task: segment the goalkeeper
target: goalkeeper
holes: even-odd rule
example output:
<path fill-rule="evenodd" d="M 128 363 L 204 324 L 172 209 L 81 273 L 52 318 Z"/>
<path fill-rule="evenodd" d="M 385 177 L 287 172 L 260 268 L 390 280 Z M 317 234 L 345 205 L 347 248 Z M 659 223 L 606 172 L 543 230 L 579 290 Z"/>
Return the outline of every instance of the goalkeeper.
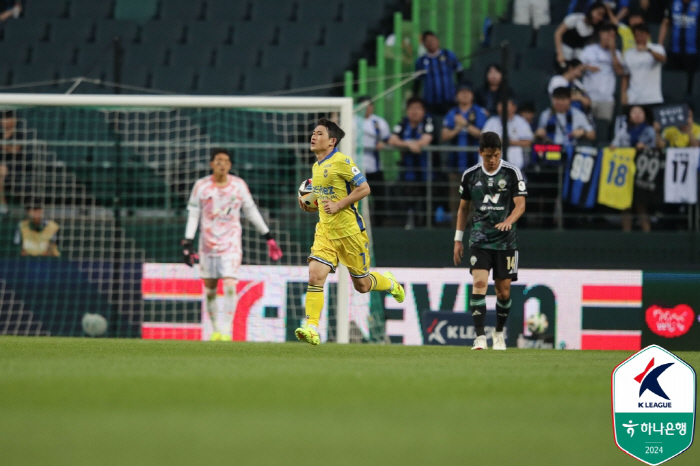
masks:
<path fill-rule="evenodd" d="M 318 325 L 324 302 L 324 285 L 329 273 L 334 272 L 339 261 L 348 267 L 355 289 L 361 293 L 372 291 L 388 291 L 399 303 L 403 302 L 405 295 L 403 288 L 389 271 L 383 275 L 369 271 L 370 266 L 369 243 L 364 221 L 358 210 L 358 202 L 370 194 L 370 188 L 364 176 L 350 157 L 338 151 L 337 147 L 345 133 L 332 121 L 321 117 L 311 136 L 311 151 L 315 153 L 317 160 L 313 165 L 312 187 L 319 204 L 319 217 L 309 261 L 309 280 L 305 303 L 307 326 L 296 329 L 296 337 L 313 345 L 319 345 Z M 304 210 L 310 210 L 299 200 L 300 207 Z"/>
<path fill-rule="evenodd" d="M 233 325 L 237 302 L 236 287 L 239 267 L 242 261 L 242 256 L 240 210 L 243 209 L 247 218 L 267 241 L 269 257 L 276 262 L 284 255 L 273 238 L 254 201 L 244 180 L 229 173 L 232 165 L 229 153 L 223 149 L 214 149 L 211 154 L 210 165 L 213 171 L 212 175 L 200 179 L 194 184 L 187 208 L 189 213 L 184 238 L 181 242 L 184 262 L 192 268 L 196 259 L 200 259 L 200 275 L 204 283 L 206 294 L 206 309 L 213 325 L 212 341 L 231 341 L 233 333 Z M 219 312 L 216 298 L 219 279 L 223 279 L 224 303 L 223 320 L 218 319 Z M 193 247 L 193 241 L 198 227 L 200 226 L 199 257 Z"/>

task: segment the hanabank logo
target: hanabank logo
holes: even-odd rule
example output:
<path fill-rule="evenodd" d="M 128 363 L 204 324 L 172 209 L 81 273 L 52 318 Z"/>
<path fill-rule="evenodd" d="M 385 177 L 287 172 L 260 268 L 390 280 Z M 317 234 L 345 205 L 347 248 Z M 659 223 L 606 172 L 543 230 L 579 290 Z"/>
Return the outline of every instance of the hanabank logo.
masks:
<path fill-rule="evenodd" d="M 638 383 L 640 383 L 639 398 L 647 391 L 656 395 L 668 401 L 669 402 L 646 402 L 642 401 L 637 403 L 639 408 L 665 408 L 667 409 L 672 407 L 670 399 L 660 385 L 659 378 L 668 368 L 674 364 L 673 362 L 660 365 L 654 368 L 655 360 L 653 357 L 647 365 L 644 371 L 633 379 Z"/>

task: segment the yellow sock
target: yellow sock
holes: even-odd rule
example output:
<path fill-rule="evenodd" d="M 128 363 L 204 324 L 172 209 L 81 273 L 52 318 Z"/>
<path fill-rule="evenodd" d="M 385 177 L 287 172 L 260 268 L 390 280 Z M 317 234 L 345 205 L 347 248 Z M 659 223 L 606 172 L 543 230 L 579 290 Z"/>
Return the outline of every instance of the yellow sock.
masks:
<path fill-rule="evenodd" d="M 322 286 L 308 285 L 305 304 L 307 322 L 307 326 L 312 326 L 317 330 L 324 303 L 324 294 Z"/>
<path fill-rule="evenodd" d="M 392 288 L 392 284 L 391 280 L 376 272 L 371 272 L 369 276 L 371 283 L 370 291 L 388 291 Z"/>

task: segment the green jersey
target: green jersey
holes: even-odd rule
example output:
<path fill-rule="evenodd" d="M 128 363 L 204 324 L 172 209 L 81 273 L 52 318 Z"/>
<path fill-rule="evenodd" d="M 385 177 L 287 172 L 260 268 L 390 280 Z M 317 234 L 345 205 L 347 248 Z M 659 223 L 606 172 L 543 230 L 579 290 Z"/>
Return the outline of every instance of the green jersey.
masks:
<path fill-rule="evenodd" d="M 472 227 L 470 237 L 469 246 L 486 249 L 501 250 L 517 249 L 516 238 L 516 224 L 508 231 L 501 231 L 494 227 L 505 220 L 513 210 L 514 206 L 513 199 L 518 196 L 527 196 L 526 186 L 520 170 L 510 163 L 501 160 L 497 170 L 491 174 L 487 173 L 481 163 L 466 170 L 463 174 L 459 190 L 461 198 L 474 204 L 475 210 L 472 220 Z"/>

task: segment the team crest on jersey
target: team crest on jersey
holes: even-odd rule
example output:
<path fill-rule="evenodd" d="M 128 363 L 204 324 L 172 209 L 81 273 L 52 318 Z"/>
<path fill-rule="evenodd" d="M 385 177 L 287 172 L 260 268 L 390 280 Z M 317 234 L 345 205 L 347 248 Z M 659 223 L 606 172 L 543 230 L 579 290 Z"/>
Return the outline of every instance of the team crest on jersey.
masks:
<path fill-rule="evenodd" d="M 328 171 L 329 170 L 325 169 L 323 175 L 325 179 L 328 175 Z"/>
<path fill-rule="evenodd" d="M 506 180 L 504 179 L 500 179 L 498 182 L 498 187 L 501 189 L 505 189 L 506 185 Z"/>
<path fill-rule="evenodd" d="M 476 264 L 477 260 L 476 256 L 471 256 L 470 261 L 471 265 L 474 266 Z"/>

